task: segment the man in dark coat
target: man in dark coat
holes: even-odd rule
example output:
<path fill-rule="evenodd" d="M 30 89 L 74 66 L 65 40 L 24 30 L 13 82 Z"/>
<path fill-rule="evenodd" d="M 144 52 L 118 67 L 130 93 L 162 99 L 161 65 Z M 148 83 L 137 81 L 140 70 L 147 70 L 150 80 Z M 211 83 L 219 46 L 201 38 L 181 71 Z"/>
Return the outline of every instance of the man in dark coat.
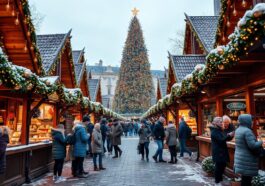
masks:
<path fill-rule="evenodd" d="M 215 177 L 215 183 L 217 184 L 223 180 L 223 176 L 222 178 L 226 165 L 226 163 L 229 162 L 229 155 L 227 146 L 226 142 L 233 136 L 233 133 L 229 133 L 227 136 L 224 132 L 223 134 L 223 127 L 222 118 L 220 117 L 215 117 L 210 128 L 211 132 L 212 152 L 212 157 L 215 164 L 215 169 L 214 173 Z"/>
<path fill-rule="evenodd" d="M 90 118 L 90 117 L 86 115 L 85 117 L 84 115 L 82 122 L 84 123 L 82 124 L 86 126 L 86 130 L 89 135 L 88 142 L 88 150 L 87 154 L 89 154 L 92 158 L 93 156 L 93 154 L 91 148 L 92 150 L 91 145 L 91 139 L 94 127 L 95 126 L 91 123 Z"/>
<path fill-rule="evenodd" d="M 122 151 L 119 147 L 120 144 L 121 146 L 121 137 L 123 132 L 122 127 L 119 123 L 120 122 L 116 119 L 114 119 L 110 134 L 112 139 L 112 144 L 114 148 L 115 154 L 116 155 L 112 157 L 115 158 L 121 157 L 122 153 Z"/>
<path fill-rule="evenodd" d="M 5 173 L 6 165 L 6 149 L 7 145 L 9 142 L 9 131 L 8 127 L 4 126 L 0 126 L 0 175 Z"/>
<path fill-rule="evenodd" d="M 163 143 L 165 136 L 165 131 L 163 126 L 165 122 L 165 118 L 161 116 L 157 122 L 156 122 L 153 133 L 155 142 L 156 142 L 158 147 L 156 152 L 154 156 L 153 157 L 154 161 L 158 163 L 157 158 L 159 155 L 159 162 L 167 162 L 162 158 L 163 152 Z"/>
<path fill-rule="evenodd" d="M 181 121 L 179 125 L 179 134 L 180 150 L 180 157 L 183 157 L 184 153 L 187 152 L 191 158 L 192 154 L 192 152 L 191 151 L 187 149 L 186 144 L 186 140 L 190 137 L 189 135 L 191 134 L 191 130 L 187 124 L 186 123 L 184 119 L 185 118 L 181 118 Z"/>
<path fill-rule="evenodd" d="M 105 143 L 107 135 L 107 133 L 108 129 L 106 125 L 107 125 L 107 121 L 106 118 L 102 118 L 100 124 L 100 129 L 102 137 L 103 144 L 102 144 L 104 152 L 103 150 L 103 154 L 106 152 Z"/>

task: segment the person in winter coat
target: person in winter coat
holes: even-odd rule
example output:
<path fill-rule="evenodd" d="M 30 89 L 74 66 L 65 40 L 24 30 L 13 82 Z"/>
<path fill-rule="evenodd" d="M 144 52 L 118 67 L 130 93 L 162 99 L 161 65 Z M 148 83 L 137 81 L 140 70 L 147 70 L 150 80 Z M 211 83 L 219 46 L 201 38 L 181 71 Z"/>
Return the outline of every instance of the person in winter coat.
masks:
<path fill-rule="evenodd" d="M 157 122 L 156 122 L 153 133 L 155 142 L 157 143 L 157 147 L 158 147 L 156 152 L 154 156 L 153 157 L 154 161 L 158 163 L 157 158 L 159 155 L 159 162 L 165 162 L 167 161 L 163 160 L 163 144 L 165 136 L 165 133 L 163 125 L 164 125 L 165 121 L 166 121 L 164 117 L 161 116 Z"/>
<path fill-rule="evenodd" d="M 107 146 L 108 154 L 111 155 L 113 150 L 112 142 L 110 141 L 112 141 L 111 138 L 111 133 L 110 135 L 111 132 L 112 120 L 109 120 L 109 122 L 107 126 L 106 138 L 107 140 Z"/>
<path fill-rule="evenodd" d="M 181 118 L 181 121 L 179 125 L 179 134 L 180 150 L 180 157 L 183 157 L 185 152 L 189 154 L 190 158 L 192 156 L 192 152 L 191 151 L 187 149 L 186 144 L 186 139 L 190 137 L 189 135 L 191 134 L 191 130 L 187 124 L 186 123 L 184 119 L 185 118 Z"/>
<path fill-rule="evenodd" d="M 142 120 L 141 123 L 141 127 L 138 132 L 139 136 L 140 151 L 142 156 L 142 160 L 144 160 L 144 156 L 146 153 L 146 160 L 148 163 L 149 159 L 149 147 L 151 132 L 151 130 L 146 120 Z"/>
<path fill-rule="evenodd" d="M 165 131 L 166 137 L 166 143 L 168 146 L 170 153 L 171 157 L 171 161 L 169 161 L 169 163 L 173 163 L 173 164 L 177 163 L 177 140 L 178 136 L 176 128 L 172 121 L 169 121 L 168 126 L 166 129 L 166 133 Z"/>
<path fill-rule="evenodd" d="M 91 144 L 93 156 L 94 171 L 105 170 L 105 169 L 102 164 L 102 158 L 103 146 L 103 142 L 101 130 L 100 131 L 101 126 L 98 122 L 97 124 L 95 124 L 91 140 L 92 138 Z M 97 165 L 97 157 L 99 157 L 99 168 Z"/>
<path fill-rule="evenodd" d="M 139 128 L 138 122 L 136 121 L 135 120 L 133 124 L 134 126 L 134 135 L 137 136 Z"/>
<path fill-rule="evenodd" d="M 217 184 L 223 181 L 223 173 L 224 173 L 227 162 L 229 162 L 229 155 L 227 146 L 226 142 L 231 139 L 233 138 L 230 138 L 234 135 L 233 132 L 230 133 L 226 135 L 227 134 L 223 133 L 223 122 L 221 117 L 215 117 L 210 128 L 211 132 L 212 151 L 212 155 L 213 161 L 215 164 L 215 169 L 214 173 L 215 177 L 215 183 Z"/>
<path fill-rule="evenodd" d="M 127 137 L 128 136 L 129 124 L 128 122 L 124 122 L 123 129 L 125 137 Z"/>
<path fill-rule="evenodd" d="M 82 121 L 83 123 L 84 126 L 85 124 L 86 131 L 89 135 L 88 141 L 88 145 L 87 154 L 90 154 L 91 158 L 93 155 L 91 149 L 91 138 L 94 127 L 93 123 L 91 123 L 90 118 L 90 117 L 86 115 L 87 116 L 84 116 Z"/>
<path fill-rule="evenodd" d="M 112 144 L 114 148 L 115 153 L 115 157 L 114 155 L 113 158 L 117 158 L 121 156 L 122 155 L 122 151 L 119 147 L 120 144 L 121 146 L 121 137 L 123 132 L 122 128 L 117 119 L 114 119 L 110 134 L 112 139 Z"/>
<path fill-rule="evenodd" d="M 75 171 L 75 175 L 80 178 L 86 178 L 87 176 L 86 172 L 84 172 L 83 164 L 85 156 L 86 156 L 87 145 L 89 137 L 90 137 L 82 123 L 76 123 L 74 129 L 74 134 L 73 134 L 75 141 L 73 149 L 73 155 L 75 159 L 76 167 Z"/>
<path fill-rule="evenodd" d="M 229 133 L 233 132 L 233 133 L 235 132 L 235 128 L 234 125 L 233 125 L 231 120 L 229 116 L 225 115 L 222 117 L 224 130 L 222 131 L 227 135 Z"/>
<path fill-rule="evenodd" d="M 6 151 L 7 145 L 9 142 L 9 128 L 6 126 L 0 125 L 0 175 L 5 173 L 6 167 Z"/>
<path fill-rule="evenodd" d="M 236 174 L 240 174 L 242 176 L 242 180 L 241 185 L 243 186 L 247 186 L 251 185 L 252 177 L 253 177 L 258 175 L 259 161 L 259 153 L 262 148 L 263 141 L 257 141 L 257 140 L 251 128 L 252 128 L 252 119 L 251 115 L 247 114 L 241 114 L 238 119 L 239 123 L 239 127 L 236 129 L 235 134 L 235 150 L 234 165 L 234 169 Z"/>
<path fill-rule="evenodd" d="M 67 180 L 65 178 L 61 176 L 62 174 L 63 167 L 65 156 L 66 158 L 66 148 L 67 140 L 65 136 L 64 126 L 63 124 L 59 124 L 57 127 L 52 129 L 51 132 L 53 142 L 52 147 L 52 155 L 55 162 L 54 165 L 54 173 L 53 180 L 57 183 Z"/>
<path fill-rule="evenodd" d="M 103 151 L 104 150 L 102 153 L 104 154 L 106 152 L 105 143 L 107 135 L 107 131 L 108 129 L 106 125 L 107 125 L 107 121 L 106 118 L 102 118 L 100 124 L 100 130 L 102 135 L 103 145 L 102 143 L 103 147 Z"/>

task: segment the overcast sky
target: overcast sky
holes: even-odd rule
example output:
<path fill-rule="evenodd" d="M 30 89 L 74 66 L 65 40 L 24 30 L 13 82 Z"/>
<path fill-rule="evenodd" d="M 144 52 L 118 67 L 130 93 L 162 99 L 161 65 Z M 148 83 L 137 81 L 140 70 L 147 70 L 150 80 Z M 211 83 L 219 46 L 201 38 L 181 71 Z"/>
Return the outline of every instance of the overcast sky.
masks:
<path fill-rule="evenodd" d="M 76 50 L 85 47 L 87 61 L 90 66 L 102 59 L 105 65 L 120 66 L 121 56 L 127 34 L 130 21 L 132 17 L 131 9 L 135 7 L 140 10 L 138 17 L 141 23 L 152 69 L 162 69 L 168 64 L 167 55 L 167 51 L 172 51 L 173 48 L 170 39 L 175 38 L 178 30 L 184 30 L 185 26 L 184 17 L 184 11 L 189 15 L 213 15 L 213 0 L 30 0 L 31 4 L 35 5 L 39 13 L 45 16 L 38 32 L 40 34 L 66 33 L 71 28 L 73 29 L 72 34 L 72 48 Z"/>

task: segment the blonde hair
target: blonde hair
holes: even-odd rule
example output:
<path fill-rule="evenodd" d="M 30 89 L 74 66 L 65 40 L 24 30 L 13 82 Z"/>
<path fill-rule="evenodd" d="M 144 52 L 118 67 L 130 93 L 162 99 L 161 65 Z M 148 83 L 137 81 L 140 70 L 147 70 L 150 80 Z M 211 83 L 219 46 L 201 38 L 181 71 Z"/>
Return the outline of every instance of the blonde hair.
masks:
<path fill-rule="evenodd" d="M 96 123 L 94 127 L 97 129 L 100 129 L 100 124 L 98 123 Z"/>
<path fill-rule="evenodd" d="M 225 114 L 222 118 L 223 121 L 227 120 L 227 122 L 228 120 L 230 124 L 232 122 L 230 117 L 226 115 Z"/>

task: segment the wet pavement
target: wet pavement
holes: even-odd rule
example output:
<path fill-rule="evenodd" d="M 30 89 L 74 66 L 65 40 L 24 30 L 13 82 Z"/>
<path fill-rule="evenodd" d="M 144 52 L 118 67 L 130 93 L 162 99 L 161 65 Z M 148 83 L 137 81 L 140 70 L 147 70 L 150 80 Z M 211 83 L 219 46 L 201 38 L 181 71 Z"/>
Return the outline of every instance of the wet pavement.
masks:
<path fill-rule="evenodd" d="M 190 161 L 189 157 L 178 159 L 178 163 L 173 165 L 166 163 L 156 163 L 151 159 L 156 149 L 156 144 L 153 142 L 150 143 L 150 149 L 149 162 L 143 161 L 141 160 L 141 156 L 137 154 L 137 150 L 138 138 L 130 137 L 122 139 L 122 145 L 121 147 L 123 151 L 122 157 L 117 159 L 112 159 L 112 156 L 106 155 L 103 160 L 103 164 L 107 169 L 103 171 L 94 172 L 93 169 L 92 159 L 85 159 L 85 170 L 90 172 L 88 178 L 78 179 L 71 177 L 71 163 L 66 163 L 64 167 L 63 174 L 68 179 L 64 182 L 54 184 L 52 180 L 52 172 L 28 185 L 35 186 L 57 185 L 60 186 L 160 186 L 174 186 L 178 185 L 183 186 L 197 186 L 214 185 L 214 180 L 212 177 L 208 177 L 201 169 L 200 163 L 196 162 L 196 155 L 195 153 Z M 169 160 L 169 154 L 167 150 L 164 150 L 164 159 Z M 229 185 L 229 183 L 227 182 L 222 185 Z"/>

